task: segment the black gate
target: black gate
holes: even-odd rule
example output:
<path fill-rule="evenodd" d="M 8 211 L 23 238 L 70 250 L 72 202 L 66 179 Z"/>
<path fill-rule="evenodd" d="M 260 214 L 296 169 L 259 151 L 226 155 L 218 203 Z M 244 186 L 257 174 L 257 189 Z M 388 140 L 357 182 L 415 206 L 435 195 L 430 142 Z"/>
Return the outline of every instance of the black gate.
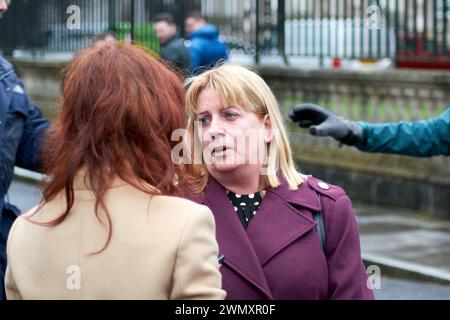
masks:
<path fill-rule="evenodd" d="M 176 18 L 181 34 L 184 32 L 183 24 L 186 13 L 192 10 L 200 9 L 200 0 L 53 0 L 13 0 L 8 11 L 0 21 L 0 48 L 6 55 L 11 54 L 15 50 L 23 50 L 36 53 L 45 52 L 73 52 L 81 49 L 89 45 L 93 38 L 103 33 L 115 32 L 119 41 L 129 37 L 135 42 L 145 46 L 154 51 L 159 52 L 159 42 L 153 30 L 152 19 L 158 13 L 167 11 L 172 13 Z"/>

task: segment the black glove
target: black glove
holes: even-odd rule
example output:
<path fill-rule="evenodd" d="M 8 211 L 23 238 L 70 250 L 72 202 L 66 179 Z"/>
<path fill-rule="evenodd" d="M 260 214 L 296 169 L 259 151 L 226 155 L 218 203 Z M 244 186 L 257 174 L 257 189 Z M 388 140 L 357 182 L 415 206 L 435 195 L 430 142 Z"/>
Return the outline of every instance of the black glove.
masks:
<path fill-rule="evenodd" d="M 309 103 L 304 104 L 298 105 L 293 108 L 289 115 L 292 120 L 298 123 L 301 128 L 309 128 L 310 133 L 315 136 L 330 136 L 343 143 L 349 145 L 355 145 L 359 143 L 363 140 L 363 129 L 356 123 L 338 116 L 331 112 L 317 105 Z"/>

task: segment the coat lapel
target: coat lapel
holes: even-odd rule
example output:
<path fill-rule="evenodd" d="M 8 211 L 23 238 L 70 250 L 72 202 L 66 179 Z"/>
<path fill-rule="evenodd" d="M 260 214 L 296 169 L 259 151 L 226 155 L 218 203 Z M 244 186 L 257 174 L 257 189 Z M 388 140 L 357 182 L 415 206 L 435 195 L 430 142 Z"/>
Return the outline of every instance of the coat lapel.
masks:
<path fill-rule="evenodd" d="M 216 224 L 216 234 L 221 254 L 225 256 L 223 264 L 232 269 L 265 295 L 269 299 L 273 299 L 270 289 L 268 285 L 259 260 L 246 232 L 234 211 L 233 207 L 226 194 L 225 190 L 214 178 L 210 178 L 208 186 L 204 193 L 204 199 L 203 203 L 209 207 L 215 216 Z"/>
<path fill-rule="evenodd" d="M 321 210 L 320 200 L 314 190 L 309 187 L 307 181 L 300 185 L 298 190 L 290 190 L 286 182 L 282 180 L 282 185 L 275 189 L 268 189 L 260 208 L 248 227 L 248 236 L 252 243 L 261 265 L 263 266 L 272 258 L 295 241 L 301 237 L 314 229 L 317 223 L 312 218 L 311 211 L 316 212 Z"/>

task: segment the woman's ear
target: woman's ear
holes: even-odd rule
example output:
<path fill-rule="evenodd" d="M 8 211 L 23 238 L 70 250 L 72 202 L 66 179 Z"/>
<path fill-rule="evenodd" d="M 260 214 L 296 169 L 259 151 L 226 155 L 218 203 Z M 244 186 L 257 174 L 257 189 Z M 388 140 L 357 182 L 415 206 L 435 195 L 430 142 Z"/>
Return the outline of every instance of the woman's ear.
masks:
<path fill-rule="evenodd" d="M 265 129 L 264 141 L 267 143 L 268 143 L 272 142 L 273 138 L 273 132 L 271 123 L 269 115 L 267 113 L 264 118 L 263 120 Z"/>

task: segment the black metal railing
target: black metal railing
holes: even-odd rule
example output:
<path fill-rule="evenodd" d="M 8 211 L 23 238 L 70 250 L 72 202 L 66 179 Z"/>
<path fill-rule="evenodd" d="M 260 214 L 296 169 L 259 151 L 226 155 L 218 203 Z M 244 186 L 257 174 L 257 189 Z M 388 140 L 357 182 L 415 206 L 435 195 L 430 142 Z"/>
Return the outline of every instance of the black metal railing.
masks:
<path fill-rule="evenodd" d="M 229 43 L 232 50 L 237 53 L 254 54 L 257 62 L 260 55 L 281 55 L 287 60 L 294 57 L 342 58 L 371 60 L 391 57 L 400 66 L 450 67 L 450 27 L 448 21 L 450 14 L 450 0 L 277 0 L 229 0 L 227 1 L 202 1 L 208 5 L 202 8 L 212 22 L 220 26 L 224 39 Z"/>
<path fill-rule="evenodd" d="M 128 37 L 135 42 L 157 52 L 159 51 L 159 42 L 153 29 L 152 20 L 155 14 L 165 11 L 172 12 L 176 17 L 181 33 L 184 31 L 183 22 L 187 11 L 200 8 L 199 0 L 96 0 L 41 0 L 37 1 L 25 0 L 13 0 L 9 10 L 0 21 L 0 49 L 9 54 L 16 50 L 23 50 L 37 53 L 46 52 L 73 52 L 88 46 L 95 37 L 103 33 L 114 32 L 119 40 L 123 40 Z"/>
<path fill-rule="evenodd" d="M 9 53 L 15 50 L 25 50 L 39 52 L 75 51 L 87 45 L 92 37 L 103 32 L 114 30 L 120 40 L 130 35 L 135 42 L 141 43 L 155 51 L 160 48 L 151 23 L 154 14 L 164 11 L 173 12 L 182 34 L 185 14 L 191 10 L 200 8 L 210 22 L 219 25 L 223 39 L 228 43 L 232 53 L 251 55 L 257 63 L 262 55 L 282 56 L 286 62 L 297 57 L 316 57 L 320 59 L 330 58 L 371 60 L 385 58 L 393 59 L 398 66 L 450 67 L 450 26 L 448 22 L 450 15 L 450 0 L 226 0 L 50 0 L 13 0 L 10 10 L 0 22 L 0 30 L 8 30 L 0 33 L 0 48 Z M 67 28 L 67 21 L 70 16 L 67 10 L 72 4 L 80 7 L 81 27 L 76 30 Z"/>

